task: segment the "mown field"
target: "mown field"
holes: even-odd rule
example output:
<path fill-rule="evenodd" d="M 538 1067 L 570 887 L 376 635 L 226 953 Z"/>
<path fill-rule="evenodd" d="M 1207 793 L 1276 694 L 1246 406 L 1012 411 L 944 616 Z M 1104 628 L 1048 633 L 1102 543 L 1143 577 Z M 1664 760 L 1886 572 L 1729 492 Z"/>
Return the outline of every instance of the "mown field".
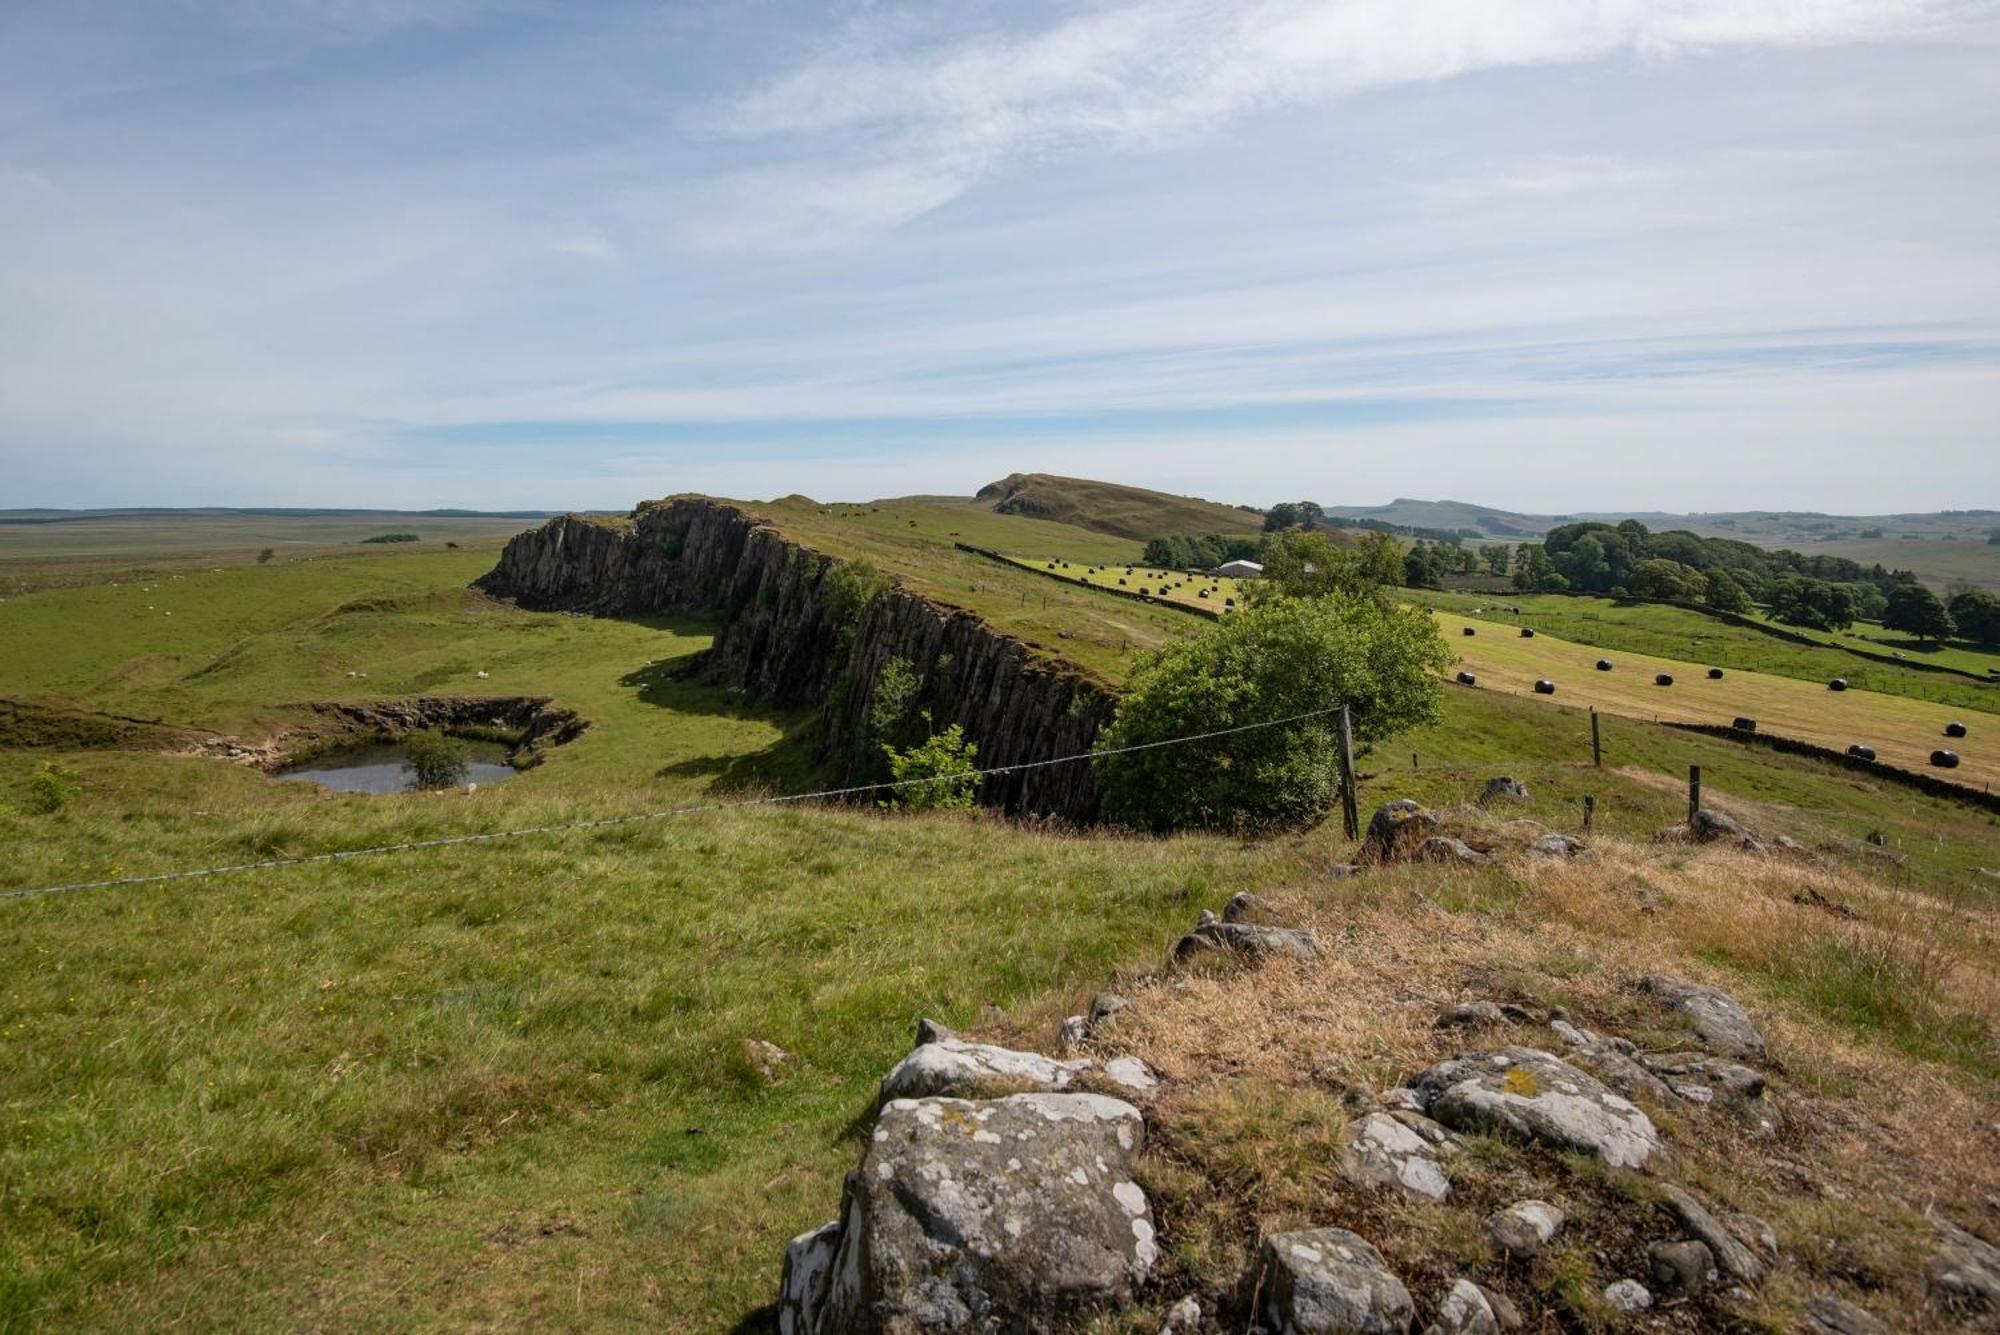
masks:
<path fill-rule="evenodd" d="M 1309 887 L 1346 848 L 1335 827 L 1261 841 L 1061 834 L 997 820 L 787 806 L 752 808 L 130 889 L 0 901 L 0 1328 L 414 1328 L 456 1325 L 758 1329 L 787 1237 L 830 1216 L 874 1085 L 923 1013 L 966 1024 L 999 1010 L 1038 1027 L 1123 970 L 1153 968 L 1178 929 L 1240 888 Z M 431 552 L 231 570 L 199 580 L 54 591 L 0 603 L 0 667 L 11 693 L 249 733 L 288 720 L 298 700 L 435 692 L 547 694 L 588 716 L 591 730 L 515 780 L 468 795 L 335 798 L 222 761 L 129 752 L 0 750 L 0 890 L 651 811 L 746 794 L 745 781 L 800 782 L 783 741 L 798 723 L 669 675 L 709 634 L 697 623 L 526 613 L 465 592 L 487 553 Z M 1606 720 L 1607 768 L 1590 769 L 1582 713 L 1486 690 L 1449 694 L 1444 721 L 1366 753 L 1365 803 L 1410 794 L 1438 804 L 1470 798 L 1496 772 L 1530 783 L 1522 814 L 1574 829 L 1584 794 L 1597 798 L 1599 831 L 1641 838 L 1678 818 L 1686 764 L 1703 764 L 1711 794 L 1760 802 L 1784 827 L 1904 889 L 1967 905 L 1993 900 L 1974 867 L 2000 865 L 2000 826 L 1989 817 L 1836 769 L 1620 718 Z M 989 602 L 1047 588 L 1079 601 L 1014 613 L 1101 629 L 1128 604 L 985 563 L 958 569 L 940 558 L 939 590 L 963 579 Z M 82 792 L 64 811 L 28 814 L 27 779 L 48 758 L 75 769 Z M 892 554 L 906 538 L 887 524 L 824 534 L 829 548 Z M 1194 617 L 1132 605 L 1152 635 L 1198 631 Z M 792 1054 L 765 1074 L 751 1045 L 759 1040 Z M 1860 1036 L 1870 1022 L 1806 996 Z"/>
<path fill-rule="evenodd" d="M 1200 575 L 1142 565 L 1113 563 L 1099 565 L 1057 557 L 1041 558 L 1031 556 L 1011 558 L 1024 568 L 1090 588 L 1111 590 L 1151 597 L 1159 601 L 1187 605 L 1204 610 L 1224 613 L 1241 603 L 1242 582 L 1232 578 Z"/>
<path fill-rule="evenodd" d="M 1458 594 L 1433 591 L 1405 591 L 1412 600 L 1454 614 L 1479 617 L 1512 627 L 1529 626 L 1565 639 L 1613 650 L 1649 654 L 1738 670 L 1768 673 L 1820 684 L 1840 675 L 1856 688 L 1972 709 L 2000 710 L 2000 685 L 1871 661 L 1840 650 L 1827 635 L 1823 647 L 1798 644 L 1688 610 L 1659 604 L 1625 603 L 1606 598 L 1543 594 Z M 2000 666 L 2000 655 L 1958 650 L 1955 665 L 1981 672 L 1988 665 Z M 1863 646 L 1884 653 L 1890 645 Z"/>

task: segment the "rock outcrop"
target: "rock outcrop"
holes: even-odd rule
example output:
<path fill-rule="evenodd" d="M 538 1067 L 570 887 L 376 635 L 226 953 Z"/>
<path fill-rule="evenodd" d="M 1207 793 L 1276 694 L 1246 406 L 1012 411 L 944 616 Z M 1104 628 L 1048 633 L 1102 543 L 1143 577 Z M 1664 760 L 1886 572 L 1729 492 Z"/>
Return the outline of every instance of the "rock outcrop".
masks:
<path fill-rule="evenodd" d="M 991 627 L 976 615 L 893 587 L 859 592 L 835 573 L 843 563 L 797 543 L 741 507 L 697 496 L 640 505 L 627 521 L 607 522 L 564 516 L 512 540 L 479 587 L 530 607 L 606 614 L 679 613 L 714 619 L 720 627 L 698 670 L 703 678 L 781 708 L 819 708 L 819 757 L 845 785 L 876 779 L 881 756 L 868 722 L 885 664 L 899 658 L 915 672 L 921 687 L 910 707 L 930 710 L 937 727 L 961 724 L 986 768 L 1085 753 L 1116 707 L 1111 691 L 1084 673 L 1038 654 L 1034 646 Z M 980 801 L 1020 813 L 1087 821 L 1095 816 L 1097 799 L 1090 766 L 1079 762 L 992 776 L 980 788 Z"/>
<path fill-rule="evenodd" d="M 1407 1289 L 1371 1244 L 1348 1230 L 1330 1227 L 1270 1236 L 1263 1243 L 1263 1317 L 1266 1326 L 1285 1335 L 1405 1335 L 1414 1314 L 1414 1304 Z"/>
<path fill-rule="evenodd" d="M 1593 1155 L 1613 1167 L 1643 1168 L 1662 1149 L 1658 1130 L 1643 1111 L 1581 1070 L 1547 1052 L 1520 1046 L 1497 1051 L 1470 1054 L 1430 1067 L 1411 1084 L 1427 1101 L 1427 1114 L 1444 1125 L 1462 1131 L 1493 1131 Z"/>

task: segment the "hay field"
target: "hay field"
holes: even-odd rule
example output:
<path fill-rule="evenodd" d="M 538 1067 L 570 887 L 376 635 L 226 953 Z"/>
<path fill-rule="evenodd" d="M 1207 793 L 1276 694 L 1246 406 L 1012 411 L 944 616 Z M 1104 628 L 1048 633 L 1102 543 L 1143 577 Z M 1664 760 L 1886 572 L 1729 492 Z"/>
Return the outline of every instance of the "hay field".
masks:
<path fill-rule="evenodd" d="M 1909 769 L 1934 772 L 1976 786 L 2000 779 L 2000 715 L 1861 690 L 1831 691 L 1825 684 L 1730 669 L 1722 680 L 1708 680 L 1706 663 L 1596 648 L 1541 634 L 1526 640 L 1514 626 L 1437 611 L 1436 621 L 1482 689 L 1529 695 L 1537 678 L 1551 679 L 1558 689 L 1550 701 L 1643 719 L 1726 724 L 1739 714 L 1758 720 L 1759 730 L 1841 750 L 1856 742 L 1874 747 L 1882 761 Z M 1945 745 L 1958 752 L 1963 763 L 1956 771 L 1933 770 L 1927 761 L 1932 750 Z M 1942 731 L 1948 719 L 1966 722 L 1970 736 L 1947 742 Z M 1612 672 L 1597 671 L 1593 665 L 1602 657 L 1616 664 Z M 1671 687 L 1654 685 L 1655 673 L 1673 675 Z M 1462 631 L 1470 625 L 1477 634 L 1468 638 Z"/>

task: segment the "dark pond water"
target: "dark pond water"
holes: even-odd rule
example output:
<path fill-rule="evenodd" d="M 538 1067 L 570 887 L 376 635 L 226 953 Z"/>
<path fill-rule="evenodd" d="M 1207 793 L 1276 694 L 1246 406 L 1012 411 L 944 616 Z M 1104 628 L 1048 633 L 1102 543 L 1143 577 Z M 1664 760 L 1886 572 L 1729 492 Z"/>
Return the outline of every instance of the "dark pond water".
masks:
<path fill-rule="evenodd" d="M 276 772 L 277 779 L 306 779 L 332 791 L 374 794 L 395 794 L 413 790 L 414 774 L 405 764 L 402 745 L 386 742 L 325 754 L 301 765 Z M 466 742 L 470 764 L 466 782 L 485 786 L 512 778 L 518 772 L 506 763 L 507 749 L 500 744 Z"/>

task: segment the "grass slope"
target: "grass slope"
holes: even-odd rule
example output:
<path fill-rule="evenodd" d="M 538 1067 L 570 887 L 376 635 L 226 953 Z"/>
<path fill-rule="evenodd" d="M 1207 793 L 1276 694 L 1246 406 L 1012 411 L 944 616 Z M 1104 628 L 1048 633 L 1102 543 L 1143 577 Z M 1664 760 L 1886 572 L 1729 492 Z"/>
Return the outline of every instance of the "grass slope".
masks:
<path fill-rule="evenodd" d="M 993 1005 L 1037 1028 L 1121 969 L 1151 969 L 1176 930 L 1238 889 L 1317 888 L 1318 868 L 1349 853 L 1335 828 L 1261 841 L 1067 836 L 994 821 L 779 807 L 738 810 L 143 888 L 0 903 L 0 1327 L 538 1325 L 726 1329 L 770 1301 L 784 1240 L 830 1215 L 877 1077 L 905 1048 L 916 1015 L 970 1024 Z M 538 615 L 464 596 L 470 556 L 419 553 L 230 572 L 201 583 L 46 593 L 0 606 L 6 672 L 79 706 L 172 709 L 215 724 L 256 725 L 331 683 L 358 695 L 424 688 L 549 694 L 591 718 L 592 730 L 522 777 L 470 795 L 335 798 L 219 761 L 101 750 L 53 754 L 82 774 L 82 797 L 54 816 L 21 813 L 28 775 L 50 751 L 0 751 L 0 889 L 658 810 L 697 800 L 778 749 L 787 723 L 670 674 L 708 641 L 700 624 Z M 1640 838 L 1677 818 L 1685 764 L 1702 763 L 1711 793 L 1878 875 L 1890 892 L 1985 913 L 1994 893 L 1970 868 L 2000 864 L 2000 826 L 1985 816 L 1824 766 L 1621 719 L 1607 720 L 1608 768 L 1589 769 L 1581 714 L 1494 692 L 1452 692 L 1444 722 L 1365 754 L 1365 803 L 1408 794 L 1446 805 L 1505 770 L 1531 785 L 1522 812 L 1573 829 L 1582 795 L 1596 796 L 1600 833 Z M 814 514 L 828 546 L 894 558 L 943 589 L 940 542 Z M 1476 936 L 1494 913 L 1529 913 L 1520 897 L 1457 893 L 1426 872 L 1425 891 Z M 1848 994 L 1800 987 L 1802 1015 L 1848 1015 Z M 1127 605 L 1076 589 L 1082 622 Z M 1990 970 L 1990 939 L 1962 930 L 1959 948 Z M 1963 1055 L 1946 1044 L 1921 1059 L 1959 1072 Z M 765 1075 L 752 1041 L 792 1053 Z M 1200 624 L 1180 613 L 1138 607 L 1179 630 Z"/>

